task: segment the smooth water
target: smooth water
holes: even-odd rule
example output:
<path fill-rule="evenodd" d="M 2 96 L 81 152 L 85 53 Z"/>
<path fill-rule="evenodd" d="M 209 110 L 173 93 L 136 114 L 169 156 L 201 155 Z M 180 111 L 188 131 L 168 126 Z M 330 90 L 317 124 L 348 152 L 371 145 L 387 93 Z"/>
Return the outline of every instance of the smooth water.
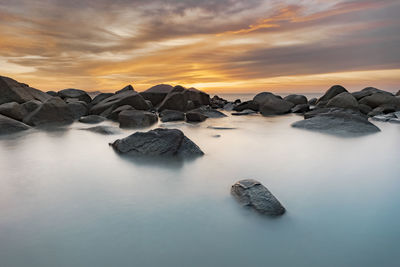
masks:
<path fill-rule="evenodd" d="M 79 129 L 87 126 L 76 122 L 66 130 L 50 131 L 32 131 L 0 139 L 0 267 L 27 266 L 33 267 L 144 266 L 319 266 L 344 267 L 399 266 L 400 232 L 400 125 L 376 123 L 383 132 L 359 138 L 342 138 L 291 128 L 290 124 L 302 117 L 291 115 L 265 118 L 257 115 L 206 120 L 203 124 L 169 123 L 162 126 L 180 129 L 207 153 L 203 157 L 187 162 L 138 161 L 117 155 L 108 144 L 118 138 L 124 137 L 134 131 L 124 131 L 114 136 L 105 136 Z M 264 217 L 249 209 L 240 206 L 230 195 L 230 185 L 242 178 L 257 178 L 276 196 L 287 209 L 287 213 L 279 218 Z M 224 126 L 237 128 L 230 130 L 214 130 L 207 126 Z"/>

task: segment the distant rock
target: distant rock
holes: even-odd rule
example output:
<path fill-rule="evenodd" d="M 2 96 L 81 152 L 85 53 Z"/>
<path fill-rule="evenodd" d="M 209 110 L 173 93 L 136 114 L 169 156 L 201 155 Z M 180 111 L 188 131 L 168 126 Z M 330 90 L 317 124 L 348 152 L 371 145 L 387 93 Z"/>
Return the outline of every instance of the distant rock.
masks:
<path fill-rule="evenodd" d="M 57 97 L 58 95 L 58 93 L 54 91 L 48 91 L 45 93 L 53 97 Z"/>
<path fill-rule="evenodd" d="M 190 111 L 186 113 L 186 121 L 189 122 L 201 122 L 205 121 L 208 117 L 198 112 L 196 112 Z"/>
<path fill-rule="evenodd" d="M 69 107 L 61 98 L 57 97 L 53 97 L 46 101 L 39 107 L 34 111 L 29 114 L 24 118 L 23 122 L 29 125 L 34 126 L 38 126 L 50 124 L 63 125 L 72 123 L 74 119 L 74 115 L 71 111 Z"/>
<path fill-rule="evenodd" d="M 177 129 L 165 129 L 159 128 L 146 132 L 137 132 L 123 139 L 116 140 L 112 145 L 117 152 L 124 154 L 126 153 L 137 156 L 151 156 L 184 157 L 192 157 L 201 156 L 204 154 L 199 147 L 183 134 L 183 132 Z"/>
<path fill-rule="evenodd" d="M 250 207 L 254 209 L 261 214 L 273 216 L 278 216 L 284 214 L 286 210 L 282 205 L 270 191 L 258 181 L 251 179 L 246 179 L 236 182 L 231 188 L 231 194 L 242 204 Z"/>
<path fill-rule="evenodd" d="M 80 117 L 88 115 L 88 106 L 86 102 L 82 101 L 75 101 L 67 103 L 68 107 L 71 111 L 73 115 L 74 120 L 79 119 Z"/>
<path fill-rule="evenodd" d="M 344 92 L 337 95 L 330 99 L 326 105 L 326 107 L 334 107 L 346 109 L 358 109 L 359 104 L 358 103 L 355 97 L 351 94 L 347 92 Z"/>
<path fill-rule="evenodd" d="M 292 124 L 292 127 L 305 129 L 345 137 L 360 136 L 368 134 L 375 133 L 381 130 L 373 124 L 368 121 L 367 117 L 356 111 L 333 108 L 332 109 L 326 108 L 320 110 L 316 110 L 305 114 L 305 120 L 299 121 Z"/>
<path fill-rule="evenodd" d="M 294 104 L 295 105 L 308 104 L 308 100 L 307 99 L 304 95 L 292 94 L 282 98 L 286 101 L 288 101 Z"/>
<path fill-rule="evenodd" d="M 91 131 L 92 132 L 105 135 L 109 135 L 118 134 L 120 132 L 117 128 L 109 126 L 100 125 L 98 126 L 87 128 L 82 128 L 81 130 Z"/>
<path fill-rule="evenodd" d="M 146 127 L 150 126 L 154 124 L 158 121 L 158 116 L 155 114 L 151 112 L 136 110 L 125 110 L 120 112 L 118 116 L 118 120 L 120 124 L 120 128 L 137 128 Z"/>
<path fill-rule="evenodd" d="M 214 108 L 224 108 L 228 103 L 228 101 L 216 95 L 212 98 L 211 99 L 211 107 Z M 233 109 L 233 104 L 232 107 Z"/>
<path fill-rule="evenodd" d="M 103 116 L 93 115 L 87 115 L 89 116 L 84 116 L 80 118 L 79 117 L 79 122 L 84 123 L 91 124 L 95 124 L 103 122 L 107 118 L 101 117 Z"/>
<path fill-rule="evenodd" d="M 234 103 L 230 102 L 229 102 L 222 107 L 225 111 L 232 111 L 234 109 L 235 105 Z"/>
<path fill-rule="evenodd" d="M 182 111 L 170 110 L 163 110 L 159 115 L 161 119 L 162 122 L 182 121 L 186 120 L 185 119 L 185 115 Z"/>
<path fill-rule="evenodd" d="M 260 106 L 271 99 L 278 99 L 282 100 L 282 97 L 279 96 L 269 92 L 262 92 L 258 94 L 253 98 L 254 103 L 258 104 Z"/>
<path fill-rule="evenodd" d="M 23 108 L 21 104 L 14 102 L 8 102 L 10 103 L 5 103 L 0 105 L 0 114 L 11 118 L 20 121 L 22 121 L 25 116 L 26 116 L 28 112 Z"/>
<path fill-rule="evenodd" d="M 348 92 L 343 86 L 337 85 L 335 85 L 331 87 L 322 97 L 318 99 L 317 104 L 320 102 L 326 102 L 328 101 L 337 95 L 342 93 L 344 92 Z"/>
<path fill-rule="evenodd" d="M 79 101 L 83 101 L 87 103 L 88 104 L 92 101 L 91 97 L 84 91 L 83 90 L 75 89 L 69 88 L 71 89 L 64 89 L 58 92 L 58 96 L 62 98 L 62 99 L 66 99 L 71 98 L 78 99 Z"/>
<path fill-rule="evenodd" d="M 25 84 L 16 81 L 8 77 L 0 76 L 0 105 L 5 103 L 12 102 L 23 103 L 32 100 L 38 100 L 43 102 L 51 98 L 51 96 L 39 90 L 32 88 Z"/>
<path fill-rule="evenodd" d="M 126 92 L 135 92 L 134 87 L 133 89 L 132 85 L 128 85 L 126 86 L 120 90 L 115 92 L 115 94 L 118 94 Z"/>
<path fill-rule="evenodd" d="M 97 115 L 101 114 L 108 109 L 110 109 L 110 113 L 115 109 L 121 106 L 125 105 L 129 105 L 138 110 L 147 110 L 150 108 L 143 97 L 136 92 L 132 91 L 126 91 L 114 95 L 103 100 L 99 103 L 93 106 L 90 110 L 90 114 Z"/>
<path fill-rule="evenodd" d="M 400 89 L 396 94 L 396 96 L 400 96 Z"/>
<path fill-rule="evenodd" d="M 29 126 L 21 122 L 2 115 L 0 115 L 0 135 L 10 134 L 19 132 L 27 130 L 30 128 Z"/>

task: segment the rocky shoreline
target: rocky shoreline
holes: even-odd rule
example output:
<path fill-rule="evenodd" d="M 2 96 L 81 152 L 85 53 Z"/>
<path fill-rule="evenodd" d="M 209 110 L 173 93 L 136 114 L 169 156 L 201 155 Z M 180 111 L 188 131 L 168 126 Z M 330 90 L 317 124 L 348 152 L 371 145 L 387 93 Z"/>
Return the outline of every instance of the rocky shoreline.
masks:
<path fill-rule="evenodd" d="M 35 128 L 64 126 L 77 121 L 83 124 L 95 125 L 107 120 L 118 122 L 120 128 L 136 130 L 154 125 L 160 120 L 164 122 L 185 121 L 189 123 L 200 123 L 210 118 L 220 118 L 228 116 L 244 116 L 258 114 L 265 116 L 276 116 L 292 113 L 303 115 L 304 119 L 293 123 L 291 127 L 346 137 L 361 136 L 378 132 L 381 130 L 369 120 L 396 123 L 400 123 L 400 91 L 395 94 L 372 87 L 368 87 L 360 91 L 351 93 L 339 85 L 332 86 L 321 98 L 308 99 L 303 95 L 294 94 L 284 97 L 268 92 L 259 93 L 251 100 L 243 102 L 239 99 L 231 102 L 217 96 L 211 97 L 206 93 L 194 88 L 185 88 L 181 86 L 157 85 L 143 92 L 136 92 L 131 84 L 113 93 L 100 93 L 92 98 L 89 93 L 78 89 L 66 89 L 58 91 L 43 92 L 7 77 L 0 76 L 0 135 L 13 134 Z M 179 130 L 158 128 L 147 132 L 136 132 L 125 138 L 116 140 L 111 145 L 117 153 L 151 157 L 159 156 L 187 158 L 205 155 L 202 150 Z M 271 215 L 281 215 L 286 211 L 279 202 L 265 187 L 255 180 L 242 180 L 233 185 L 231 192 L 244 205 L 250 206 L 261 213 Z M 99 125 L 83 129 L 102 134 L 113 134 L 119 131 L 114 127 Z"/>

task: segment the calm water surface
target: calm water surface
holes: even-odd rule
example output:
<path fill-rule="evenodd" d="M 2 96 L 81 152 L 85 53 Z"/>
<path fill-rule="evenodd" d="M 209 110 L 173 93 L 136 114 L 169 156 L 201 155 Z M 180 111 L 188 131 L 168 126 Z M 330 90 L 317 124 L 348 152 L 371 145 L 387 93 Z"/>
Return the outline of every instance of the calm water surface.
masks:
<path fill-rule="evenodd" d="M 81 130 L 85 125 L 76 123 L 62 131 L 34 131 L 0 139 L 0 266 L 61 267 L 80 266 L 272 266 L 363 266 L 399 266 L 400 232 L 400 125 L 375 123 L 382 129 L 381 133 L 359 138 L 340 138 L 291 128 L 289 124 L 302 118 L 294 115 L 267 118 L 256 116 L 210 119 L 198 126 L 181 123 L 161 124 L 165 127 L 179 128 L 206 152 L 204 157 L 188 162 L 137 161 L 118 156 L 107 144 L 134 131 L 124 131 L 114 136 L 104 136 Z M 251 210 L 242 207 L 229 195 L 230 185 L 242 178 L 258 179 L 271 190 L 287 209 L 287 214 L 275 219 L 261 216 Z M 207 126 L 224 126 L 237 128 L 232 130 L 213 130 Z"/>

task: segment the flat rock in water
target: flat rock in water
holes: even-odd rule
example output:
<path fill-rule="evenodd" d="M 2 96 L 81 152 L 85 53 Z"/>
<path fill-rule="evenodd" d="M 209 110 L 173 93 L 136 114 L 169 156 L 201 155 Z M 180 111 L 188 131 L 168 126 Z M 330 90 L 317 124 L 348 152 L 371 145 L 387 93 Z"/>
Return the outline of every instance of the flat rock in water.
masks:
<path fill-rule="evenodd" d="M 239 116 L 250 115 L 257 114 L 257 112 L 253 110 L 249 109 L 245 109 L 239 112 L 234 112 L 230 114 L 234 116 Z"/>
<path fill-rule="evenodd" d="M 199 147 L 183 134 L 183 132 L 177 129 L 165 129 L 159 128 L 146 132 L 137 132 L 123 139 L 116 140 L 112 145 L 117 152 L 124 154 L 129 153 L 127 154 L 138 156 L 165 156 L 172 157 L 170 156 L 191 157 L 201 156 L 204 154 Z"/>
<path fill-rule="evenodd" d="M 379 132 L 381 130 L 376 126 L 367 120 L 369 119 L 360 113 L 351 110 L 335 109 L 329 109 L 325 108 L 320 111 L 316 110 L 305 114 L 306 119 L 293 123 L 292 127 L 304 129 L 321 132 L 334 135 L 346 137 L 347 136 L 360 136 L 373 133 Z"/>
<path fill-rule="evenodd" d="M 237 128 L 231 127 L 215 126 L 209 126 L 206 128 L 217 130 L 232 130 Z"/>
<path fill-rule="evenodd" d="M 81 130 L 91 131 L 92 132 L 105 135 L 111 135 L 116 134 L 120 132 L 117 128 L 109 126 L 105 126 L 101 125 L 102 126 L 98 126 L 87 128 L 82 128 Z"/>
<path fill-rule="evenodd" d="M 242 204 L 253 208 L 260 213 L 266 215 L 277 216 L 281 215 L 285 213 L 285 209 L 282 205 L 269 190 L 258 181 L 251 179 L 245 179 L 235 183 L 231 188 L 231 194 Z"/>
<path fill-rule="evenodd" d="M 2 115 L 0 115 L 0 135 L 10 134 L 23 131 L 30 129 L 31 128 L 27 125 L 21 122 Z"/>
<path fill-rule="evenodd" d="M 202 106 L 202 107 L 195 109 L 194 109 L 189 112 L 196 112 L 201 114 L 207 117 L 208 118 L 219 118 L 228 117 L 225 114 L 217 110 L 207 106 Z"/>
<path fill-rule="evenodd" d="M 100 123 L 104 121 L 105 121 L 106 118 L 105 118 L 101 116 L 95 115 L 87 115 L 89 116 L 84 116 L 79 119 L 79 122 L 84 123 L 93 124 Z"/>

